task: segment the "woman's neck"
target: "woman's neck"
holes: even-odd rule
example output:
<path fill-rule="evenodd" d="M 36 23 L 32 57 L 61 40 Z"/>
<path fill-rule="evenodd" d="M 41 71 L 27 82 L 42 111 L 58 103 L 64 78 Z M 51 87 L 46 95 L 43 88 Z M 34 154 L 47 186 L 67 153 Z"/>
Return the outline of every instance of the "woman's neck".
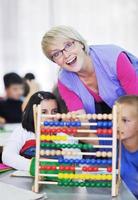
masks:
<path fill-rule="evenodd" d="M 122 141 L 122 142 L 127 150 L 131 152 L 134 152 L 138 150 L 138 136 L 136 135 L 135 137 L 127 139 L 127 140 Z"/>
<path fill-rule="evenodd" d="M 83 67 L 78 73 L 79 77 L 83 79 L 88 78 L 90 75 L 91 77 L 94 72 L 94 67 L 91 59 L 89 55 L 86 55 L 85 61 L 85 65 Z"/>

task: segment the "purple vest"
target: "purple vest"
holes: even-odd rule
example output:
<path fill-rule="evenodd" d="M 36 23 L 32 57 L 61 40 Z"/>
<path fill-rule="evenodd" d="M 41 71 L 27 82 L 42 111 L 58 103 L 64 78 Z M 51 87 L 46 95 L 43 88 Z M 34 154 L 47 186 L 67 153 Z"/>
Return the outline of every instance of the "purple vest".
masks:
<path fill-rule="evenodd" d="M 118 98 L 119 97 L 125 95 L 125 92 L 121 86 L 118 80 L 117 75 L 117 69 L 116 65 L 118 57 L 121 52 L 125 52 L 135 69 L 137 74 L 138 74 L 138 58 L 137 58 L 128 52 L 121 48 L 117 46 L 113 45 L 95 45 L 89 47 L 89 54 L 93 61 L 96 75 L 98 83 L 99 93 L 99 95 L 108 106 L 112 108 L 112 107 L 114 103 Z M 62 69 L 60 72 L 59 76 L 59 80 L 68 88 L 75 93 L 76 93 L 81 100 L 84 106 L 86 113 L 95 113 L 95 105 L 93 96 L 91 95 L 85 86 L 81 81 L 76 73 L 67 71 L 67 70 Z"/>

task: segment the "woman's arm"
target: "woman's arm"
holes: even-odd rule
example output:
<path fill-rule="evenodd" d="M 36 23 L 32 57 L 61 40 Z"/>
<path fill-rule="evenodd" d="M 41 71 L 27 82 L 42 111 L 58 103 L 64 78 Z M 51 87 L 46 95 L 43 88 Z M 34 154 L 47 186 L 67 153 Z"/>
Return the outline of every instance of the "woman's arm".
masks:
<path fill-rule="evenodd" d="M 122 86 L 126 93 L 126 94 L 130 95 L 128 94 L 138 95 L 138 75 L 137 75 L 135 70 L 133 66 L 125 53 L 121 53 L 118 58 L 117 63 L 117 75 L 121 85 Z"/>

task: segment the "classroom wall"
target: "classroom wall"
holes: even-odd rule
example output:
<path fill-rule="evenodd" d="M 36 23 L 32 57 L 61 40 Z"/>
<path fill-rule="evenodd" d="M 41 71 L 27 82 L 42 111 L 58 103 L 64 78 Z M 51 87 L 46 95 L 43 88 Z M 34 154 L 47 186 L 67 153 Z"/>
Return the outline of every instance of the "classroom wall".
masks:
<path fill-rule="evenodd" d="M 3 74 L 12 71 L 14 71 L 22 75 L 27 72 L 33 72 L 40 81 L 43 90 L 51 90 L 54 84 L 56 84 L 57 79 L 58 67 L 54 64 L 46 59 L 41 50 L 41 40 L 44 33 L 52 26 L 61 24 L 73 26 L 75 28 L 85 37 L 89 44 L 110 43 L 121 45 L 138 56 L 138 41 L 137 37 L 138 33 L 138 25 L 137 21 L 138 15 L 138 0 L 63 0 L 0 0 L 0 95 L 3 94 L 3 85 L 2 78 Z"/>

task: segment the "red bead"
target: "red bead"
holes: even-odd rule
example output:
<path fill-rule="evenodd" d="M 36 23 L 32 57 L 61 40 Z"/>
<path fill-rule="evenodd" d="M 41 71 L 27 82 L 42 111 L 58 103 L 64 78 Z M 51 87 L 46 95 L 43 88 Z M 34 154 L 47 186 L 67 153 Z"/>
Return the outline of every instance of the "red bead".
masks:
<path fill-rule="evenodd" d="M 65 170 L 69 170 L 68 171 L 70 170 L 70 166 L 65 166 Z"/>
<path fill-rule="evenodd" d="M 107 167 L 107 172 L 112 172 L 112 167 Z"/>
<path fill-rule="evenodd" d="M 70 170 L 73 171 L 75 171 L 75 166 L 70 166 Z"/>
<path fill-rule="evenodd" d="M 63 171 L 64 169 L 65 171 L 65 166 L 59 166 L 59 170 Z"/>
<path fill-rule="evenodd" d="M 88 171 L 87 166 L 83 166 L 82 169 L 83 171 L 87 171 L 87 169 Z"/>
<path fill-rule="evenodd" d="M 55 131 L 57 131 L 57 133 L 62 132 L 60 128 L 59 128 Z"/>
<path fill-rule="evenodd" d="M 108 130 L 107 132 L 107 129 L 103 129 L 102 132 L 103 134 L 107 134 Z"/>
<path fill-rule="evenodd" d="M 102 134 L 102 129 L 97 129 L 97 134 Z"/>
<path fill-rule="evenodd" d="M 89 172 L 93 171 L 93 167 L 89 166 L 88 169 Z"/>
<path fill-rule="evenodd" d="M 42 128 L 41 131 L 41 133 L 45 133 L 45 128 Z"/>
<path fill-rule="evenodd" d="M 112 134 L 112 129 L 108 129 L 108 134 Z"/>
<path fill-rule="evenodd" d="M 56 170 L 56 166 L 51 166 L 51 170 Z"/>
<path fill-rule="evenodd" d="M 98 171 L 98 167 L 93 167 L 93 171 L 96 171 L 94 172 Z"/>

